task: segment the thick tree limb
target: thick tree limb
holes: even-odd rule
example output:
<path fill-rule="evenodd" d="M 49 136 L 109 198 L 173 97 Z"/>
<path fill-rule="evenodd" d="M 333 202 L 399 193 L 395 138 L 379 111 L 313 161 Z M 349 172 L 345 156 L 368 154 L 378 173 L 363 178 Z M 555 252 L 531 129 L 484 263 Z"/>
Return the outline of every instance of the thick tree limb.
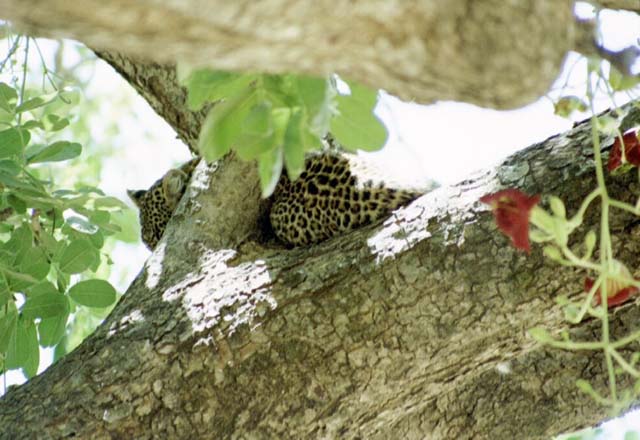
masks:
<path fill-rule="evenodd" d="M 595 4 L 603 8 L 618 10 L 627 10 L 636 12 L 640 12 L 640 0 L 590 0 L 590 4 L 591 3 Z"/>
<path fill-rule="evenodd" d="M 307 249 L 288 250 L 247 240 L 259 219 L 257 179 L 250 165 L 228 157 L 211 171 L 201 166 L 165 237 L 143 271 L 103 326 L 78 349 L 27 384 L 6 394 L 0 406 L 1 438 L 359 438 L 546 438 L 561 431 L 597 423 L 606 411 L 577 390 L 573 382 L 579 377 L 593 381 L 600 391 L 606 386 L 600 353 L 566 353 L 539 347 L 525 334 L 528 328 L 542 325 L 554 333 L 565 327 L 554 299 L 559 292 L 582 297 L 582 274 L 545 264 L 538 249 L 529 257 L 514 251 L 497 231 L 487 210 L 476 203 L 479 196 L 503 186 L 519 186 L 531 192 L 555 193 L 564 199 L 571 212 L 593 187 L 589 125 L 585 124 L 510 158 L 498 169 L 426 195 L 385 222 Z M 638 229 L 628 217 L 616 215 L 616 254 L 622 261 L 639 261 Z M 631 303 L 612 312 L 612 331 L 618 336 L 638 327 L 640 308 Z M 610 195 L 632 200 L 637 184 L 635 175 L 612 181 Z M 599 339 L 598 323 L 588 322 L 570 329 L 574 339 Z M 584 229 L 592 228 L 597 214 L 590 210 Z M 175 87 L 158 79 L 157 90 Z M 637 109 L 626 121 L 640 122 Z M 158 101 L 177 102 L 173 97 Z"/>
<path fill-rule="evenodd" d="M 576 46 L 571 0 L 523 0 L 519 2 L 458 0 L 353 1 L 317 0 L 275 0 L 256 2 L 252 0 L 181 0 L 86 0 L 80 3 L 61 0 L 0 0 L 0 15 L 26 31 L 39 35 L 74 38 L 96 49 L 108 49 L 162 63 L 181 61 L 225 70 L 326 75 L 334 72 L 376 88 L 382 88 L 402 98 L 424 103 L 439 100 L 464 101 L 487 107 L 512 108 L 531 102 L 547 92 L 558 74 L 567 51 Z"/>

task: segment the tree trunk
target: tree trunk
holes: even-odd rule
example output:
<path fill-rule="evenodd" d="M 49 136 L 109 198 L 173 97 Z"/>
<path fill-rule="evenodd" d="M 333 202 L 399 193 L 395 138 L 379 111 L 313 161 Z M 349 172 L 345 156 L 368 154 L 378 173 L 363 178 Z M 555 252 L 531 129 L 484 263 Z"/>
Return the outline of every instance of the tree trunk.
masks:
<path fill-rule="evenodd" d="M 27 32 L 47 36 L 74 38 L 92 47 L 116 51 L 161 63 L 184 61 L 192 65 L 207 65 L 220 70 L 310 74 L 320 76 L 334 73 L 387 91 L 404 99 L 424 103 L 440 100 L 456 100 L 494 108 L 515 108 L 531 102 L 547 92 L 558 75 L 565 55 L 569 49 L 583 45 L 584 37 L 591 43 L 593 35 L 582 35 L 575 29 L 571 0 L 521 0 L 514 2 L 499 0 L 407 0 L 392 2 L 385 0 L 279 0 L 257 1 L 251 0 L 185 0 L 168 2 L 164 0 L 85 0 L 81 2 L 62 0 L 0 0 L 0 14 Z"/>
<path fill-rule="evenodd" d="M 501 166 L 455 186 L 445 187 L 423 196 L 382 223 L 303 249 L 286 250 L 273 243 L 262 244 L 253 240 L 260 215 L 258 180 L 252 166 L 229 156 L 210 168 L 200 163 L 188 191 L 159 246 L 106 322 L 72 353 L 23 386 L 10 389 L 0 405 L 1 438 L 364 438 L 418 438 L 445 439 L 546 438 L 560 432 L 596 423 L 605 417 L 605 410 L 576 389 L 575 380 L 582 377 L 605 389 L 604 363 L 600 352 L 566 352 L 538 346 L 526 333 L 529 328 L 542 325 L 554 334 L 567 327 L 554 298 L 560 293 L 581 297 L 584 274 L 545 263 L 538 247 L 528 256 L 514 250 L 495 228 L 491 214 L 476 201 L 482 195 L 503 187 L 519 187 L 531 193 L 553 193 L 563 198 L 571 214 L 595 185 L 591 154 L 590 125 L 586 123 L 508 158 Z M 198 115 L 188 115 L 182 106 L 183 98 L 169 69 L 154 65 L 146 66 L 103 53 L 176 129 L 185 140 L 198 133 Z M 638 261 L 637 225 L 630 218 L 615 211 L 616 254 L 622 261 Z M 612 311 L 612 334 L 625 335 L 640 319 L 640 308 L 631 303 Z M 638 181 L 631 174 L 611 180 L 611 196 L 629 200 Z M 573 339 L 599 339 L 598 322 L 590 321 L 570 328 Z M 584 229 L 592 228 L 599 214 L 589 210 Z M 624 123 L 640 123 L 640 113 L 636 107 Z"/>

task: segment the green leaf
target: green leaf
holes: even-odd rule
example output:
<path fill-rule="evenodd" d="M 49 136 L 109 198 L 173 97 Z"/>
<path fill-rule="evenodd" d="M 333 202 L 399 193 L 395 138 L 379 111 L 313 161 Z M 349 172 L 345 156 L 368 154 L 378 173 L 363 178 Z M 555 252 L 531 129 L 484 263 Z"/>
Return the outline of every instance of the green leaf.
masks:
<path fill-rule="evenodd" d="M 12 160 L 0 160 L 0 172 L 2 172 L 12 176 L 16 176 L 22 171 L 22 167 L 16 162 Z"/>
<path fill-rule="evenodd" d="M 12 207 L 17 214 L 21 214 L 21 215 L 26 213 L 27 206 L 26 202 L 18 197 L 14 194 L 9 194 L 7 197 L 7 201 L 10 207 Z"/>
<path fill-rule="evenodd" d="M 9 113 L 14 113 L 15 108 L 17 101 L 17 94 L 16 90 L 5 83 L 0 81 L 0 108 L 4 110 Z"/>
<path fill-rule="evenodd" d="M 303 130 L 306 128 L 303 123 L 302 111 L 298 109 L 293 111 L 289 120 L 285 133 L 283 143 L 284 163 L 289 177 L 291 181 L 295 180 L 304 171 L 305 161 L 305 144 Z"/>
<path fill-rule="evenodd" d="M 554 105 L 554 113 L 561 117 L 569 117 L 574 111 L 585 112 L 588 108 L 587 104 L 580 98 L 576 96 L 564 96 L 559 99 Z"/>
<path fill-rule="evenodd" d="M 62 129 L 69 125 L 69 120 L 66 118 L 60 117 L 54 114 L 48 114 L 43 117 L 41 124 L 43 128 L 48 131 L 54 132 Z"/>
<path fill-rule="evenodd" d="M 0 131 L 0 158 L 4 158 L 20 154 L 25 146 L 30 142 L 30 132 L 24 129 L 10 128 L 5 130 Z"/>
<path fill-rule="evenodd" d="M 36 375 L 39 365 L 39 348 L 36 328 L 35 323 L 31 322 L 24 326 L 24 330 L 22 333 L 20 330 L 22 326 L 18 324 L 18 342 L 21 348 L 24 352 L 24 361 L 22 364 L 22 370 L 24 375 L 28 378 L 30 378 Z"/>
<path fill-rule="evenodd" d="M 223 99 L 229 99 L 243 92 L 252 82 L 256 80 L 257 76 L 253 74 L 240 74 L 202 69 L 194 72 L 182 83 L 188 89 L 188 97 L 187 104 L 191 110 L 199 110 L 205 103 L 217 101 Z"/>
<path fill-rule="evenodd" d="M 258 170 L 260 179 L 262 194 L 263 198 L 269 197 L 275 189 L 282 171 L 283 161 L 283 153 L 282 148 L 279 147 L 263 154 L 259 157 L 258 164 Z"/>
<path fill-rule="evenodd" d="M 260 155 L 272 149 L 275 141 L 273 124 L 272 119 L 272 106 L 270 102 L 265 100 L 259 103 L 253 107 L 243 122 L 242 126 L 242 130 L 235 144 L 238 155 L 241 159 L 247 161 L 255 159 Z"/>
<path fill-rule="evenodd" d="M 9 342 L 5 364 L 5 368 L 8 369 L 22 368 L 24 373 L 27 377 L 31 377 L 36 374 L 39 361 L 39 349 L 37 339 L 37 334 L 35 326 L 32 321 L 25 321 L 22 317 L 18 319 L 17 327 Z"/>
<path fill-rule="evenodd" d="M 43 318 L 38 325 L 38 330 L 40 338 L 40 344 L 44 347 L 52 347 L 59 343 L 66 333 L 66 324 L 70 313 L 64 313 L 64 314 L 49 318 Z"/>
<path fill-rule="evenodd" d="M 366 151 L 376 151 L 383 147 L 387 140 L 388 132 L 381 120 L 373 113 L 377 100 L 377 92 L 350 81 L 351 96 L 338 95 L 336 98 L 338 113 L 331 121 L 331 132 L 334 138 L 346 149 L 352 151 L 359 149 Z"/>
<path fill-rule="evenodd" d="M 97 257 L 96 252 L 88 240 L 80 239 L 71 242 L 62 252 L 59 263 L 59 266 L 62 271 L 69 274 L 75 274 L 80 273 L 89 268 Z"/>
<path fill-rule="evenodd" d="M 0 307 L 6 307 L 9 301 L 13 299 L 12 292 L 9 287 L 9 285 L 5 275 L 0 271 Z"/>
<path fill-rule="evenodd" d="M 101 231 L 97 231 L 97 232 L 88 236 L 89 242 L 93 245 L 95 249 L 99 250 L 100 249 L 104 246 L 104 235 Z M 98 264 L 99 263 L 99 259 L 97 259 Z"/>
<path fill-rule="evenodd" d="M 58 92 L 52 92 L 52 93 L 39 96 L 30 99 L 24 102 L 15 108 L 15 113 L 19 113 L 35 109 L 43 106 L 55 100 L 58 96 Z"/>
<path fill-rule="evenodd" d="M 619 132 L 620 121 L 613 117 L 608 115 L 602 115 L 596 118 L 596 124 L 599 131 L 604 134 L 613 136 L 617 136 Z"/>
<path fill-rule="evenodd" d="M 548 332 L 547 330 L 540 327 L 536 327 L 528 330 L 528 332 L 537 342 L 544 343 L 553 342 L 553 338 L 552 337 Z"/>
<path fill-rule="evenodd" d="M 26 319 L 45 318 L 51 318 L 68 314 L 69 306 L 67 297 L 59 292 L 50 282 L 45 282 L 31 288 L 31 292 L 38 291 L 29 295 L 21 310 L 22 314 Z"/>
<path fill-rule="evenodd" d="M 37 120 L 28 120 L 21 124 L 21 127 L 28 130 L 31 130 L 36 128 L 43 129 L 44 127 L 41 121 Z"/>
<path fill-rule="evenodd" d="M 79 304 L 89 307 L 103 308 L 112 305 L 116 299 L 116 291 L 112 285 L 104 280 L 94 279 L 92 280 L 86 280 L 77 283 L 69 289 L 69 296 Z"/>
<path fill-rule="evenodd" d="M 76 157 L 80 155 L 82 151 L 82 146 L 78 143 L 74 143 L 66 141 L 59 141 L 51 144 L 34 155 L 26 158 L 28 163 L 53 162 L 68 160 Z"/>
<path fill-rule="evenodd" d="M 128 209 L 121 212 L 114 213 L 112 217 L 113 222 L 121 228 L 121 231 L 114 236 L 115 239 L 126 243 L 138 243 L 140 235 L 140 230 L 138 222 L 139 219 L 137 214 L 134 210 Z"/>
<path fill-rule="evenodd" d="M 297 76 L 297 82 L 298 92 L 302 102 L 310 119 L 309 128 L 313 133 L 322 138 L 326 135 L 329 129 L 331 119 L 336 112 L 336 107 L 335 98 L 337 94 L 332 82 L 326 79 L 303 76 Z"/>
<path fill-rule="evenodd" d="M 632 76 L 622 74 L 620 71 L 611 65 L 609 73 L 609 82 L 611 86 L 614 91 L 622 91 L 630 89 L 640 84 L 640 75 L 636 75 Z"/>
<path fill-rule="evenodd" d="M 256 99 L 253 89 L 248 88 L 240 95 L 234 98 L 216 105 L 209 113 L 203 124 L 199 139 L 198 149 L 207 161 L 214 161 L 219 159 L 229 152 L 244 129 L 243 124 L 254 104 Z"/>
<path fill-rule="evenodd" d="M 11 339 L 15 333 L 18 320 L 18 315 L 17 310 L 13 301 L 8 307 L 7 312 L 0 316 L 0 353 L 6 353 Z"/>
<path fill-rule="evenodd" d="M 1 247 L 15 256 L 14 262 L 18 264 L 21 262 L 22 257 L 32 246 L 33 238 L 31 230 L 29 227 L 23 224 L 12 232 L 10 239 Z"/>
<path fill-rule="evenodd" d="M 32 247 L 27 250 L 20 264 L 20 272 L 29 275 L 38 280 L 44 279 L 49 274 L 50 265 L 46 255 L 40 247 Z"/>
<path fill-rule="evenodd" d="M 117 198 L 108 196 L 106 197 L 101 197 L 97 198 L 94 202 L 94 206 L 96 209 L 105 208 L 115 208 L 123 210 L 128 209 L 128 206 L 123 202 Z"/>
<path fill-rule="evenodd" d="M 626 431 L 624 435 L 624 440 L 640 440 L 640 433 L 639 433 L 636 431 Z"/>

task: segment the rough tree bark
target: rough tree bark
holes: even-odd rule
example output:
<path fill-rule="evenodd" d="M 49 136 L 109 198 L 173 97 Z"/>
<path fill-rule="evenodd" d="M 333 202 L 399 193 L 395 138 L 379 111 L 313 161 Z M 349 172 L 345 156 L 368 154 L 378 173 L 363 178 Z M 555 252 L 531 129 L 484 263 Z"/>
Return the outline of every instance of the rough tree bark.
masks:
<path fill-rule="evenodd" d="M 336 73 L 386 91 L 405 99 L 425 103 L 437 100 L 458 100 L 489 107 L 512 108 L 531 102 L 548 91 L 558 74 L 567 50 L 579 45 L 585 36 L 575 30 L 571 0 L 521 0 L 513 3 L 500 0 L 407 0 L 391 2 L 384 0 L 273 0 L 257 2 L 252 0 L 85 0 L 79 3 L 60 0 L 0 0 L 0 15 L 29 32 L 47 36 L 74 38 L 92 47 L 115 50 L 158 62 L 186 61 L 193 64 L 206 64 L 217 69 L 238 71 L 295 72 L 319 75 Z"/>
<path fill-rule="evenodd" d="M 476 202 L 479 196 L 502 186 L 519 186 L 530 192 L 557 193 L 572 209 L 594 186 L 588 123 L 515 155 L 496 169 L 423 196 L 385 222 L 307 249 L 288 250 L 250 240 L 259 216 L 259 188 L 252 166 L 228 157 L 213 167 L 200 167 L 164 239 L 107 321 L 78 349 L 24 386 L 10 390 L 0 404 L 1 438 L 457 438 L 545 438 L 562 431 L 596 423 L 605 416 L 605 410 L 577 390 L 573 382 L 580 376 L 604 388 L 603 361 L 599 353 L 570 353 L 538 347 L 526 334 L 528 328 L 541 325 L 555 332 L 565 327 L 553 298 L 560 292 L 581 296 L 582 274 L 545 264 L 538 249 L 528 257 L 513 250 L 496 230 L 488 212 Z M 185 140 L 197 132 L 198 115 L 184 115 L 182 91 L 176 85 L 170 68 L 132 63 L 123 57 L 102 53 L 176 128 Z M 629 217 L 615 216 L 616 252 L 623 261 L 637 261 L 640 254 L 636 227 Z M 634 328 L 640 317 L 640 309 L 633 303 L 612 312 L 614 334 L 621 335 Z M 635 176 L 627 176 L 612 181 L 611 194 L 629 200 L 638 189 Z M 598 338 L 599 328 L 594 321 L 570 329 L 576 339 Z M 637 109 L 627 117 L 626 125 L 640 122 Z M 585 227 L 591 227 L 597 215 L 591 212 Z"/>
<path fill-rule="evenodd" d="M 588 123 L 519 153 L 494 170 L 424 196 L 385 222 L 307 249 L 287 250 L 253 241 L 260 212 L 258 183 L 252 166 L 228 157 L 209 169 L 201 165 L 163 241 L 107 321 L 75 351 L 26 385 L 10 390 L 0 402 L 0 438 L 12 438 L 541 438 L 603 420 L 605 411 L 577 390 L 573 380 L 582 376 L 604 389 L 603 361 L 599 353 L 568 353 L 539 347 L 526 335 L 527 328 L 542 325 L 554 332 L 565 327 L 554 299 L 559 291 L 581 296 L 582 274 L 544 264 L 538 249 L 528 257 L 513 250 L 495 229 L 490 215 L 476 202 L 479 196 L 504 185 L 560 195 L 571 210 L 594 185 Z M 321 73 L 333 71 L 420 101 L 458 99 L 493 106 L 515 106 L 546 91 L 567 48 L 573 44 L 568 2 L 539 0 L 512 5 L 465 1 L 408 1 L 395 4 L 391 15 L 377 2 L 314 2 L 314 10 L 305 2 L 261 2 L 262 10 L 252 2 L 197 2 L 121 1 L 72 3 L 59 1 L 0 0 L 0 11 L 35 33 L 74 36 L 98 47 L 120 49 L 159 61 L 215 59 L 214 67 Z M 202 115 L 187 112 L 172 68 L 135 62 L 104 51 L 100 53 L 163 115 L 189 145 L 194 145 Z M 639 261 L 638 225 L 616 212 L 616 253 L 623 261 Z M 613 333 L 621 335 L 636 327 L 640 311 L 633 303 L 612 312 Z M 611 194 L 629 201 L 639 190 L 634 175 L 612 180 Z M 574 339 L 598 338 L 597 323 L 587 322 L 571 329 Z M 597 216 L 591 211 L 584 227 L 592 226 Z M 637 109 L 625 123 L 640 122 Z M 310 16 L 320 24 L 301 25 Z M 226 27 L 233 15 L 234 30 Z M 365 37 L 377 36 L 374 46 Z"/>

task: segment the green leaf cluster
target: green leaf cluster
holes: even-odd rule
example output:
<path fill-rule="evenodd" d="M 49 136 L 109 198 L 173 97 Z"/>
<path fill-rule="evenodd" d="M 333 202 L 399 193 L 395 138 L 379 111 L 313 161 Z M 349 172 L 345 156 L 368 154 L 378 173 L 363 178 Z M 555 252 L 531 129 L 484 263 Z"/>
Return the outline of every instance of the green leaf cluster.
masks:
<path fill-rule="evenodd" d="M 209 161 L 218 160 L 233 149 L 242 160 L 257 160 L 263 196 L 269 196 L 274 189 L 284 166 L 290 179 L 294 180 L 303 172 L 305 153 L 323 148 L 322 140 L 330 133 L 343 148 L 350 151 L 361 149 L 370 151 L 379 149 L 386 143 L 387 129 L 373 112 L 378 99 L 378 93 L 356 83 L 348 82 L 350 93 L 339 94 L 336 76 L 324 79 L 298 75 L 239 74 L 202 69 L 189 72 L 181 72 L 181 81 L 188 91 L 188 104 L 192 110 L 199 110 L 208 104 L 212 104 L 203 124 L 199 140 L 200 153 Z"/>
<path fill-rule="evenodd" d="M 0 173 L 0 357 L 2 370 L 21 369 L 28 378 L 35 375 L 39 365 L 39 347 L 55 347 L 66 334 L 69 317 L 79 306 L 102 309 L 113 305 L 117 298 L 116 290 L 106 281 L 95 279 L 82 280 L 85 275 L 96 272 L 102 263 L 108 259 L 101 251 L 107 237 L 119 232 L 120 228 L 111 216 L 121 213 L 126 205 L 94 187 L 79 187 L 75 189 L 55 189 L 48 175 L 48 164 L 67 161 L 79 157 L 83 147 L 78 143 L 59 139 L 58 132 L 70 124 L 69 118 L 57 113 L 64 105 L 66 90 L 39 94 L 29 91 L 29 96 L 10 84 L 0 83 Z"/>

